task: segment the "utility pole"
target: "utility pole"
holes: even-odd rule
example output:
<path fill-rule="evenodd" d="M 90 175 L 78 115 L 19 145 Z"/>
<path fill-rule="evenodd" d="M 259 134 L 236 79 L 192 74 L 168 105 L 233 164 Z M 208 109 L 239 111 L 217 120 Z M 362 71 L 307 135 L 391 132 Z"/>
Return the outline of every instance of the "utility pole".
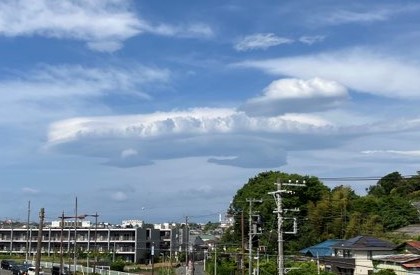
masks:
<path fill-rule="evenodd" d="M 151 259 L 152 271 L 152 275 L 154 275 L 154 242 L 152 242 L 151 251 Z"/>
<path fill-rule="evenodd" d="M 241 212 L 241 253 L 242 251 L 241 260 L 241 265 L 242 275 L 245 275 L 245 270 L 244 259 L 245 255 L 244 250 L 245 246 L 244 233 L 244 213 L 242 209 Z"/>
<path fill-rule="evenodd" d="M 30 253 L 29 250 L 29 232 L 30 216 L 30 201 L 28 201 L 28 209 L 27 222 L 27 226 L 26 243 L 26 250 L 25 263 L 28 263 L 29 253 Z"/>
<path fill-rule="evenodd" d="M 78 221 L 77 216 L 78 218 L 78 201 L 76 196 L 75 201 L 75 220 L 74 237 L 74 253 L 73 257 L 74 263 L 74 274 L 76 274 L 77 270 L 77 225 Z"/>
<path fill-rule="evenodd" d="M 37 251 L 35 265 L 35 275 L 39 275 L 40 268 L 41 254 L 42 248 L 41 250 L 42 245 L 42 241 L 43 227 L 45 214 L 44 212 L 44 208 L 41 208 L 39 216 L 39 227 L 38 234 Z"/>
<path fill-rule="evenodd" d="M 189 241 L 189 237 L 188 220 L 188 216 L 186 216 L 185 219 L 185 238 L 186 242 L 185 247 L 185 261 L 186 275 L 188 272 L 188 259 Z"/>
<path fill-rule="evenodd" d="M 64 211 L 62 212 L 61 221 L 61 226 L 60 243 L 60 275 L 63 274 L 63 237 L 64 221 Z"/>
<path fill-rule="evenodd" d="M 287 218 L 283 218 L 283 210 L 286 214 L 287 211 L 299 211 L 299 209 L 282 209 L 282 193 L 293 194 L 293 191 L 282 189 L 284 185 L 285 186 L 297 186 L 301 187 L 305 186 L 305 181 L 303 181 L 303 184 L 299 184 L 297 180 L 296 183 L 292 183 L 290 179 L 288 183 L 281 183 L 279 178 L 276 183 L 277 187 L 276 191 L 267 193 L 273 195 L 276 202 L 276 209 L 273 213 L 277 214 L 278 234 L 278 275 L 285 275 L 284 261 L 283 240 L 283 233 L 290 234 L 297 234 L 297 222 L 295 217 L 294 220 L 293 232 L 283 232 L 283 220 Z"/>
<path fill-rule="evenodd" d="M 256 235 L 257 232 L 253 232 L 252 221 L 252 214 L 253 216 L 252 208 L 252 204 L 255 202 L 260 202 L 261 204 L 262 200 L 260 199 L 256 199 L 250 198 L 252 199 L 246 199 L 247 202 L 249 202 L 249 275 L 252 275 L 252 239 L 254 235 Z"/>
<path fill-rule="evenodd" d="M 214 258 L 214 275 L 217 275 L 217 247 L 215 243 L 214 246 L 215 251 Z"/>

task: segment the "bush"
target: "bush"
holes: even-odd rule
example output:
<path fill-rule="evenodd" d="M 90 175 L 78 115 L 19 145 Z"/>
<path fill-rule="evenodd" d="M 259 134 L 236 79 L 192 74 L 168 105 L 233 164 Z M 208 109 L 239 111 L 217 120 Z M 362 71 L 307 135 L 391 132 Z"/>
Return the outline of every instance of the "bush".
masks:
<path fill-rule="evenodd" d="M 123 272 L 124 270 L 125 262 L 121 260 L 117 260 L 117 261 L 112 262 L 110 266 L 110 269 L 116 271 L 121 271 Z"/>

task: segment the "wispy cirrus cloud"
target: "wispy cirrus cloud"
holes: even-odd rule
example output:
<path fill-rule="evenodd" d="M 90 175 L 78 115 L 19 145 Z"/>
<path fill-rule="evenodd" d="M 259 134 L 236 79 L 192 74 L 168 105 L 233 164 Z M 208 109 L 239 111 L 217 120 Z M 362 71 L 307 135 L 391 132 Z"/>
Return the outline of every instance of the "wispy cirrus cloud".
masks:
<path fill-rule="evenodd" d="M 420 157 L 420 150 L 405 150 L 407 151 L 401 150 L 366 150 L 361 152 L 362 154 L 371 155 L 383 155 L 381 156 L 388 155 L 405 156 L 408 157 Z"/>
<path fill-rule="evenodd" d="M 314 24 L 329 25 L 356 24 L 362 24 L 380 22 L 391 20 L 394 17 L 403 14 L 413 14 L 419 10 L 420 6 L 416 3 L 407 4 L 403 3 L 399 4 L 377 4 L 360 6 L 356 5 L 344 7 L 330 7 L 318 12 L 313 13 L 310 17 L 309 21 Z"/>
<path fill-rule="evenodd" d="M 34 119 L 48 116 L 59 117 L 62 113 L 76 110 L 83 111 L 86 107 L 98 109 L 97 105 L 89 103 L 91 99 L 114 95 L 121 95 L 132 96 L 141 100 L 149 100 L 151 97 L 149 89 L 151 84 L 162 85 L 170 80 L 170 74 L 169 70 L 147 67 L 137 64 L 121 66 L 107 66 L 99 67 L 75 65 L 60 65 L 56 66 L 46 65 L 40 65 L 26 72 L 5 70 L 0 79 L 0 114 L 5 114 L 0 117 L 0 123 L 12 123 L 17 119 Z M 42 112 L 38 111 L 41 106 Z M 21 112 L 24 108 L 25 112 Z"/>
<path fill-rule="evenodd" d="M 349 88 L 357 91 L 392 98 L 419 98 L 420 94 L 417 89 L 420 85 L 420 78 L 416 77 L 420 74 L 420 67 L 418 63 L 407 58 L 397 57 L 375 52 L 373 50 L 364 48 L 350 49 L 284 58 L 277 58 L 261 60 L 249 60 L 234 64 L 234 66 L 254 68 L 278 76 L 284 76 L 301 78 L 306 79 L 317 77 L 336 81 Z"/>
<path fill-rule="evenodd" d="M 236 43 L 233 47 L 238 51 L 247 51 L 260 49 L 264 50 L 274 46 L 277 46 L 283 44 L 289 44 L 294 42 L 294 40 L 287 38 L 278 36 L 273 33 L 258 33 L 252 35 L 246 36 Z"/>
<path fill-rule="evenodd" d="M 122 48 L 125 40 L 145 32 L 161 35 L 185 37 L 207 37 L 212 35 L 212 29 L 208 26 L 201 23 L 173 26 L 166 24 L 154 24 L 139 18 L 129 1 L 121 0 L 64 1 L 43 0 L 32 2 L 21 0 L 7 0 L 0 3 L 0 35 L 8 37 L 29 36 L 40 36 L 59 39 L 68 39 L 84 41 L 91 50 L 103 52 L 113 52 Z"/>
<path fill-rule="evenodd" d="M 166 36 L 178 36 L 184 38 L 210 38 L 214 36 L 214 32 L 212 28 L 208 25 L 201 23 L 194 23 L 186 25 L 172 25 L 164 24 L 152 25 L 144 26 L 144 29 L 151 33 Z"/>
<path fill-rule="evenodd" d="M 376 10 L 372 11 L 360 12 L 345 10 L 340 10 L 330 14 L 331 15 L 325 18 L 324 17 L 325 23 L 334 24 L 341 24 L 359 22 L 367 22 L 382 21 L 387 20 L 392 13 L 392 10 L 383 9 L 381 10 Z"/>
<path fill-rule="evenodd" d="M 8 37 L 25 36 L 31 36 L 35 35 L 63 39 L 72 39 L 86 41 L 89 48 L 93 50 L 106 51 L 112 52 L 121 48 L 123 41 L 142 32 L 143 22 L 137 18 L 136 14 L 129 10 L 129 6 L 127 1 L 56 1 L 44 0 L 32 2 L 21 0 L 16 1 L 12 0 L 8 0 L 0 2 L 0 34 Z"/>
<path fill-rule="evenodd" d="M 160 81 L 166 82 L 169 78 L 169 71 L 146 67 L 139 65 L 115 67 L 92 67 L 76 65 L 61 65 L 57 66 L 45 65 L 40 65 L 35 70 L 24 72 L 14 71 L 13 74 L 4 74 L 2 79 L 0 79 L 0 92 L 3 96 L 2 100 L 8 99 L 17 101 L 23 99 L 37 99 L 56 98 L 78 96 L 82 97 L 96 96 L 108 93 L 116 93 L 131 92 L 145 98 L 149 97 L 146 92 L 141 91 L 140 86 L 148 83 Z"/>
<path fill-rule="evenodd" d="M 316 35 L 312 36 L 302 36 L 297 40 L 300 42 L 304 44 L 313 45 L 311 44 L 319 43 L 323 41 L 324 41 L 325 37 L 324 35 Z"/>

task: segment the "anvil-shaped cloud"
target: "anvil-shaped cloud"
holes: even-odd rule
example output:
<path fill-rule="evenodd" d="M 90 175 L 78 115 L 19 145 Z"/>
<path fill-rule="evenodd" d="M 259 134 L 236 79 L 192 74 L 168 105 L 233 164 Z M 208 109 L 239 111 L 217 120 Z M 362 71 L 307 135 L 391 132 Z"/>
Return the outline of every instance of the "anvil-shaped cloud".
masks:
<path fill-rule="evenodd" d="M 219 164 L 250 168 L 278 167 L 286 163 L 286 149 L 304 148 L 301 137 L 307 135 L 319 135 L 319 143 L 310 147 L 325 146 L 323 141 L 324 129 L 332 127 L 327 121 L 310 115 L 294 114 L 261 118 L 249 117 L 243 112 L 230 109 L 195 108 L 184 111 L 165 112 L 141 115 L 102 117 L 82 117 L 59 121 L 51 125 L 47 145 L 68 153 L 107 158 L 106 164 L 121 167 L 152 164 L 154 160 L 201 156 L 208 156 L 210 162 Z"/>
<path fill-rule="evenodd" d="M 289 148 L 293 146 L 287 137 L 282 140 L 281 136 L 302 135 L 313 133 L 320 133 L 322 128 L 330 127 L 326 121 L 313 117 L 300 115 L 266 118 L 250 118 L 243 113 L 228 109 L 193 109 L 183 112 L 157 113 L 148 115 L 78 118 L 57 122 L 52 125 L 49 134 L 49 144 L 54 145 L 69 153 L 79 153 L 92 156 L 105 157 L 109 159 L 108 164 L 122 167 L 149 164 L 155 160 L 199 156 L 214 156 L 210 161 L 215 163 L 245 167 L 278 167 L 285 163 L 286 154 L 283 148 Z"/>

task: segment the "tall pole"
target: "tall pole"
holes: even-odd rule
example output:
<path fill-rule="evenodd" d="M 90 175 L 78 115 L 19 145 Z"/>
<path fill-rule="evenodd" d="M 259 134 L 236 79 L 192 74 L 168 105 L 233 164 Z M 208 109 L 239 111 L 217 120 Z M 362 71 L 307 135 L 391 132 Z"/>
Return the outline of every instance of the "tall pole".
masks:
<path fill-rule="evenodd" d="M 39 216 L 39 227 L 38 234 L 37 251 L 35 265 L 35 275 L 39 275 L 40 267 L 41 256 L 42 246 L 42 238 L 43 230 L 44 218 L 45 214 L 44 212 L 44 208 L 41 208 Z"/>
<path fill-rule="evenodd" d="M 185 236 L 186 241 L 185 250 L 185 258 L 186 274 L 188 270 L 188 261 L 189 253 L 188 255 L 189 247 L 189 238 L 188 221 L 188 216 L 186 216 L 185 226 L 185 230 L 186 238 Z"/>
<path fill-rule="evenodd" d="M 244 228 L 244 213 L 242 209 L 241 212 L 241 253 L 242 251 L 241 260 L 241 265 L 242 275 L 246 274 L 245 273 L 244 256 L 245 256 L 244 249 L 245 245 Z"/>
<path fill-rule="evenodd" d="M 217 250 L 216 243 L 214 246 L 215 250 L 214 265 L 214 275 L 217 275 Z"/>
<path fill-rule="evenodd" d="M 30 201 L 28 201 L 28 209 L 27 222 L 27 226 L 26 243 L 26 249 L 25 262 L 28 263 L 29 253 L 29 232 L 30 216 Z"/>
<path fill-rule="evenodd" d="M 152 271 L 152 275 L 154 275 L 154 242 L 152 242 L 151 253 L 151 259 Z"/>
<path fill-rule="evenodd" d="M 252 275 L 252 201 L 249 201 L 250 204 L 249 209 L 249 236 L 248 240 L 249 258 L 249 265 L 248 263 L 249 271 L 249 275 Z"/>
<path fill-rule="evenodd" d="M 64 211 L 62 212 L 61 221 L 61 227 L 60 244 L 60 275 L 63 274 L 63 237 L 64 221 Z"/>
<path fill-rule="evenodd" d="M 74 253 L 73 257 L 74 263 L 74 272 L 76 275 L 77 269 L 77 234 L 78 212 L 78 205 L 77 196 L 75 199 L 75 219 L 74 236 Z"/>
<path fill-rule="evenodd" d="M 94 254 L 95 252 L 94 261 L 93 273 L 94 275 L 96 271 L 97 255 L 97 237 L 98 221 L 98 215 L 96 211 L 95 216 L 95 232 L 94 249 Z"/>
<path fill-rule="evenodd" d="M 282 226 L 283 222 L 282 211 L 283 213 L 282 206 L 281 187 L 281 183 L 278 179 L 277 184 L 277 191 L 275 195 L 276 199 L 277 208 L 276 213 L 277 213 L 278 237 L 278 273 L 279 275 L 283 275 L 284 273 L 284 264 L 283 237 L 283 231 Z"/>
<path fill-rule="evenodd" d="M 170 227 L 170 249 L 169 254 L 170 260 L 169 258 L 170 264 L 170 269 L 172 269 L 172 257 L 173 241 L 174 243 L 173 238 L 173 229 L 171 225 Z"/>
<path fill-rule="evenodd" d="M 253 215 L 252 208 L 252 204 L 255 202 L 262 202 L 262 200 L 260 199 L 246 199 L 247 202 L 249 202 L 249 243 L 249 275 L 252 275 L 252 251 L 253 247 L 252 246 L 252 239 L 253 237 L 255 232 L 253 232 L 252 225 L 252 213 Z"/>

